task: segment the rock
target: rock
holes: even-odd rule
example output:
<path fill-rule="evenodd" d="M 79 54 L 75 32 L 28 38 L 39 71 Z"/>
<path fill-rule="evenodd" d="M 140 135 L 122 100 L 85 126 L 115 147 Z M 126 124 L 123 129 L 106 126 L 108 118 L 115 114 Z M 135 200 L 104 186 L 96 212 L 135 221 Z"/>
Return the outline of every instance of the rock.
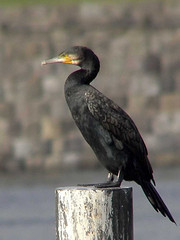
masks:
<path fill-rule="evenodd" d="M 162 112 L 176 112 L 180 111 L 180 92 L 176 92 L 172 93 L 164 94 L 160 97 L 160 108 Z M 177 115 L 179 115 L 178 112 Z"/>
<path fill-rule="evenodd" d="M 56 122 L 56 121 L 49 117 L 43 117 L 41 121 L 41 136 L 43 140 L 55 139 L 59 137 L 61 134 L 60 126 L 58 122 Z"/>
<path fill-rule="evenodd" d="M 32 155 L 33 151 L 33 143 L 29 140 L 31 139 L 23 138 L 18 138 L 20 139 L 15 139 L 13 145 L 14 153 L 14 157 L 18 160 L 25 159 L 29 156 Z"/>
<path fill-rule="evenodd" d="M 162 136 L 165 134 L 166 134 L 168 138 L 168 134 L 172 136 L 170 137 L 173 137 L 173 134 L 180 133 L 180 111 L 176 111 L 178 112 L 162 112 L 158 114 L 157 114 L 152 123 L 153 131 L 155 133 Z"/>

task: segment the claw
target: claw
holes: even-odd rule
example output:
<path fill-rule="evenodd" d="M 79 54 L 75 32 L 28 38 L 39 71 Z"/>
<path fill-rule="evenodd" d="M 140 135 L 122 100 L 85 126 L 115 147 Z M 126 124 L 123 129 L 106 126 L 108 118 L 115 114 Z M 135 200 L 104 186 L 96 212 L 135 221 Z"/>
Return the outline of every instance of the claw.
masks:
<path fill-rule="evenodd" d="M 114 178 L 114 175 L 113 174 L 109 172 L 108 175 L 107 182 L 100 183 L 88 184 L 79 184 L 76 186 L 86 187 L 93 186 L 91 187 L 100 188 L 105 188 L 120 187 L 124 176 L 122 171 L 119 170 L 117 178 L 117 181 L 113 182 Z"/>

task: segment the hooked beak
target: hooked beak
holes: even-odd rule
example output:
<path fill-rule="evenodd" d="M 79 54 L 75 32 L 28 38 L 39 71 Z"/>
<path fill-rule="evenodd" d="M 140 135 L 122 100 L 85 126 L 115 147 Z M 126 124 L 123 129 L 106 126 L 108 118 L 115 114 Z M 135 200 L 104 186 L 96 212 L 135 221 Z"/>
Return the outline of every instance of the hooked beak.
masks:
<path fill-rule="evenodd" d="M 55 63 L 61 63 L 72 64 L 77 65 L 81 62 L 77 59 L 77 56 L 73 55 L 68 55 L 63 53 L 54 58 L 47 60 L 44 61 L 40 64 L 43 65 Z"/>

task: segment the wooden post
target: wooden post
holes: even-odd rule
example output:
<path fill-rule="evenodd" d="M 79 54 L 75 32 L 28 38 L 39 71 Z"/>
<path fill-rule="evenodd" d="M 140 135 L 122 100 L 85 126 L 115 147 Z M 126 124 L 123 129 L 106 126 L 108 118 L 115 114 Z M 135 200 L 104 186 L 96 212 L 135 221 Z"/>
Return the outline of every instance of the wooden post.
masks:
<path fill-rule="evenodd" d="M 57 240 L 133 240 L 133 216 L 132 193 L 132 188 L 99 188 L 99 189 L 92 187 L 69 187 L 65 188 L 60 188 L 56 190 L 56 232 Z"/>

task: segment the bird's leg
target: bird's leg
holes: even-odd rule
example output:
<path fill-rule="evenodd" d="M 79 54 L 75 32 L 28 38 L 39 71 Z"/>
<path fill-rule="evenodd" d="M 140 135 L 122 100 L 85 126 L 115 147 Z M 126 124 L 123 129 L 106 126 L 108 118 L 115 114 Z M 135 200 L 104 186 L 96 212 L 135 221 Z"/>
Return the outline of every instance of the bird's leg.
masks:
<path fill-rule="evenodd" d="M 119 170 L 117 178 L 117 181 L 116 181 L 118 184 L 120 188 L 122 182 L 124 178 L 124 173 L 123 168 L 120 170 Z"/>
<path fill-rule="evenodd" d="M 110 172 L 109 171 L 107 178 L 107 183 L 110 183 L 114 181 L 114 175 Z"/>
<path fill-rule="evenodd" d="M 89 186 L 93 186 L 98 188 L 99 187 L 103 187 L 101 188 L 106 187 L 107 187 L 112 184 L 114 179 L 114 175 L 113 174 L 109 172 L 108 174 L 107 181 L 108 182 L 101 183 L 87 184 L 78 184 L 78 186 L 88 187 Z"/>
<path fill-rule="evenodd" d="M 114 178 L 113 174 L 109 173 L 111 174 L 110 177 L 111 181 L 105 183 L 93 185 L 98 188 L 103 188 L 116 187 L 120 187 L 124 177 L 124 173 L 123 168 L 122 166 L 121 171 L 120 169 L 117 176 L 117 180 L 114 182 L 113 183 Z M 109 175 L 108 173 L 108 177 L 109 179 Z"/>

